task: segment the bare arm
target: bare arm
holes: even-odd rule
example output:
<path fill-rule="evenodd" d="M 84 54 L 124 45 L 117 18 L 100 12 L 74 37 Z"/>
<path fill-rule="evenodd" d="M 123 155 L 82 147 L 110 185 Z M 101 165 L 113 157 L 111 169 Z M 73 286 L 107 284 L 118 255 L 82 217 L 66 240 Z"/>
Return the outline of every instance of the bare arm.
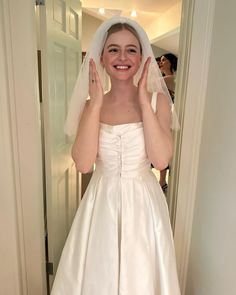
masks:
<path fill-rule="evenodd" d="M 99 106 L 93 105 L 90 100 L 86 105 L 79 125 L 76 138 L 72 148 L 72 156 L 75 162 L 77 170 L 78 170 L 82 173 L 86 173 L 90 171 L 91 168 L 95 161 L 97 153 L 98 145 L 99 130 L 100 110 Z"/>
<path fill-rule="evenodd" d="M 99 132 L 100 112 L 102 104 L 103 98 L 103 91 L 98 74 L 96 70 L 95 64 L 91 59 L 90 63 L 89 74 L 89 88 L 90 100 L 86 104 L 79 124 L 76 138 L 72 148 L 72 156 L 75 162 L 77 170 L 83 173 L 89 172 L 91 168 L 95 161 L 97 153 L 98 148 Z"/>
<path fill-rule="evenodd" d="M 148 59 L 145 64 L 143 72 L 139 84 L 139 101 L 141 109 L 144 126 L 144 133 L 146 149 L 148 157 L 150 161 L 154 166 L 157 170 L 162 170 L 167 167 L 170 160 L 172 156 L 173 148 L 171 129 L 171 111 L 169 102 L 169 98 L 164 95 L 160 93 L 157 98 L 158 109 L 157 113 L 154 112 L 151 105 L 151 94 L 147 90 L 147 78 L 148 68 L 150 63 L 150 59 Z"/>
<path fill-rule="evenodd" d="M 171 113 L 169 103 L 169 99 L 162 94 L 159 94 L 157 99 L 158 103 L 158 109 L 157 114 L 155 114 L 150 103 L 145 104 L 141 107 L 144 126 L 144 133 L 146 149 L 147 154 L 150 161 L 156 169 L 161 170 L 166 168 L 172 156 L 173 150 L 173 144 L 171 130 Z"/>

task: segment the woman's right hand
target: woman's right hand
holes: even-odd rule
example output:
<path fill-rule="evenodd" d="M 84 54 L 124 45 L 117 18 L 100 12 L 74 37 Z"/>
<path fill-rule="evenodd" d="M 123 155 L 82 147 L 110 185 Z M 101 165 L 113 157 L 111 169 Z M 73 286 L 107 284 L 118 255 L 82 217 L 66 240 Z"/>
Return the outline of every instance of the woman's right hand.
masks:
<path fill-rule="evenodd" d="M 103 97 L 104 93 L 101 81 L 100 82 L 100 78 L 96 69 L 96 65 L 93 59 L 90 59 L 89 64 L 89 89 L 90 103 L 99 107 L 101 107 L 103 102 Z"/>

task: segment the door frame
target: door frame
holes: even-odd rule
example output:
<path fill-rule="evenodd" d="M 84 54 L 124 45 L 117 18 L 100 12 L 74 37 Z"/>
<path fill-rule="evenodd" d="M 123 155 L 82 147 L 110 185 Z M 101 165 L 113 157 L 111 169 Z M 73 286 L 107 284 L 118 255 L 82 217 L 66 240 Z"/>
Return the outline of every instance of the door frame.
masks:
<path fill-rule="evenodd" d="M 11 131 L 13 135 L 13 157 L 15 157 L 14 168 L 21 174 L 16 174 L 15 182 L 18 186 L 17 197 L 20 201 L 17 205 L 18 214 L 17 219 L 22 226 L 22 232 L 18 228 L 19 242 L 19 249 L 25 249 L 19 252 L 22 269 L 19 273 L 27 294 L 45 294 L 46 277 L 45 272 L 42 183 L 42 164 L 38 90 L 36 33 L 34 3 L 30 0 L 19 1 L 15 0 L 9 1 L 3 0 L 3 4 L 5 20 L 4 26 L 7 36 L 6 44 L 10 50 L 6 57 L 8 65 L 8 79 L 15 82 L 10 84 L 9 98 L 12 102 L 11 109 Z M 184 294 L 186 284 L 188 260 L 191 237 L 193 214 L 197 182 L 198 162 L 200 147 L 204 107 L 206 95 L 208 69 L 210 52 L 215 0 L 183 0 L 182 22 L 180 36 L 180 49 L 182 53 L 179 60 L 181 64 L 178 79 L 177 96 L 183 98 L 182 104 L 177 105 L 181 114 L 182 129 L 179 136 L 175 136 L 175 149 L 176 155 L 173 161 L 172 175 L 175 182 L 170 182 L 170 194 L 176 194 L 177 209 L 175 213 L 175 241 L 178 269 L 182 293 Z M 25 67 L 21 64 L 22 56 L 26 56 L 31 65 L 30 71 L 26 71 Z M 27 164 L 28 154 L 35 155 L 31 159 L 30 171 Z M 37 238 L 37 243 L 32 243 L 32 230 Z M 28 183 L 29 175 L 33 182 L 29 188 Z M 28 81 L 26 85 L 22 88 L 22 80 Z M 40 287 L 37 291 L 35 287 Z"/>
<path fill-rule="evenodd" d="M 181 25 L 180 32 L 180 52 L 175 105 L 180 116 L 181 130 L 175 134 L 175 142 L 173 164 L 171 173 L 169 197 L 172 201 L 171 208 L 175 208 L 171 212 L 172 222 L 174 219 L 174 237 L 177 261 L 177 265 L 181 290 L 181 294 L 185 294 L 186 283 L 187 279 L 189 254 L 191 242 L 192 228 L 194 213 L 198 172 L 198 163 L 201 144 L 202 128 L 207 87 L 208 72 L 209 66 L 214 15 L 215 0 L 183 0 Z"/>

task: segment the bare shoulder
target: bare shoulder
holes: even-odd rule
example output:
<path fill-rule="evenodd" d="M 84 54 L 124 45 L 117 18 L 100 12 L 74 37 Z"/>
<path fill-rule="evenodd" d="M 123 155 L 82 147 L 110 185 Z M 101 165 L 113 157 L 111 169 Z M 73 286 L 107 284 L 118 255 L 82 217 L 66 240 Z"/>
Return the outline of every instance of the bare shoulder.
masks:
<path fill-rule="evenodd" d="M 175 75 L 167 75 L 169 76 L 165 76 L 164 79 L 164 80 L 166 84 L 168 89 L 172 91 L 176 90 L 175 89 Z"/>

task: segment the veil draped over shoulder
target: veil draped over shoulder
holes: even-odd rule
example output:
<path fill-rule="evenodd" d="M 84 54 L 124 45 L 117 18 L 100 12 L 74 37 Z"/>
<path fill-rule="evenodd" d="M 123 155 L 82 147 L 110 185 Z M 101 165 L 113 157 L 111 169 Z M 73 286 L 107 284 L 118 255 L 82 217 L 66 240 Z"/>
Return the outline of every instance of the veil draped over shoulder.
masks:
<path fill-rule="evenodd" d="M 94 35 L 89 49 L 81 66 L 77 80 L 75 84 L 69 105 L 69 107 L 64 129 L 65 133 L 70 136 L 75 135 L 77 130 L 79 121 L 87 99 L 89 99 L 89 60 L 92 58 L 95 62 L 97 70 L 103 85 L 103 89 L 105 89 L 106 81 L 109 81 L 109 77 L 100 62 L 101 55 L 107 36 L 108 29 L 113 25 L 117 23 L 126 23 L 135 29 L 139 37 L 142 48 L 142 62 L 139 69 L 134 78 L 134 83 L 136 86 L 140 78 L 144 64 L 148 57 L 151 57 L 151 61 L 148 72 L 147 88 L 150 93 L 163 93 L 169 100 L 172 112 L 172 129 L 178 129 L 179 127 L 178 120 L 174 110 L 172 101 L 165 83 L 156 61 L 147 35 L 143 28 L 138 23 L 131 19 L 124 17 L 115 16 L 108 20 L 103 22 Z M 154 101 L 158 95 L 153 95 L 153 99 Z M 155 101 L 152 105 L 156 105 Z"/>

